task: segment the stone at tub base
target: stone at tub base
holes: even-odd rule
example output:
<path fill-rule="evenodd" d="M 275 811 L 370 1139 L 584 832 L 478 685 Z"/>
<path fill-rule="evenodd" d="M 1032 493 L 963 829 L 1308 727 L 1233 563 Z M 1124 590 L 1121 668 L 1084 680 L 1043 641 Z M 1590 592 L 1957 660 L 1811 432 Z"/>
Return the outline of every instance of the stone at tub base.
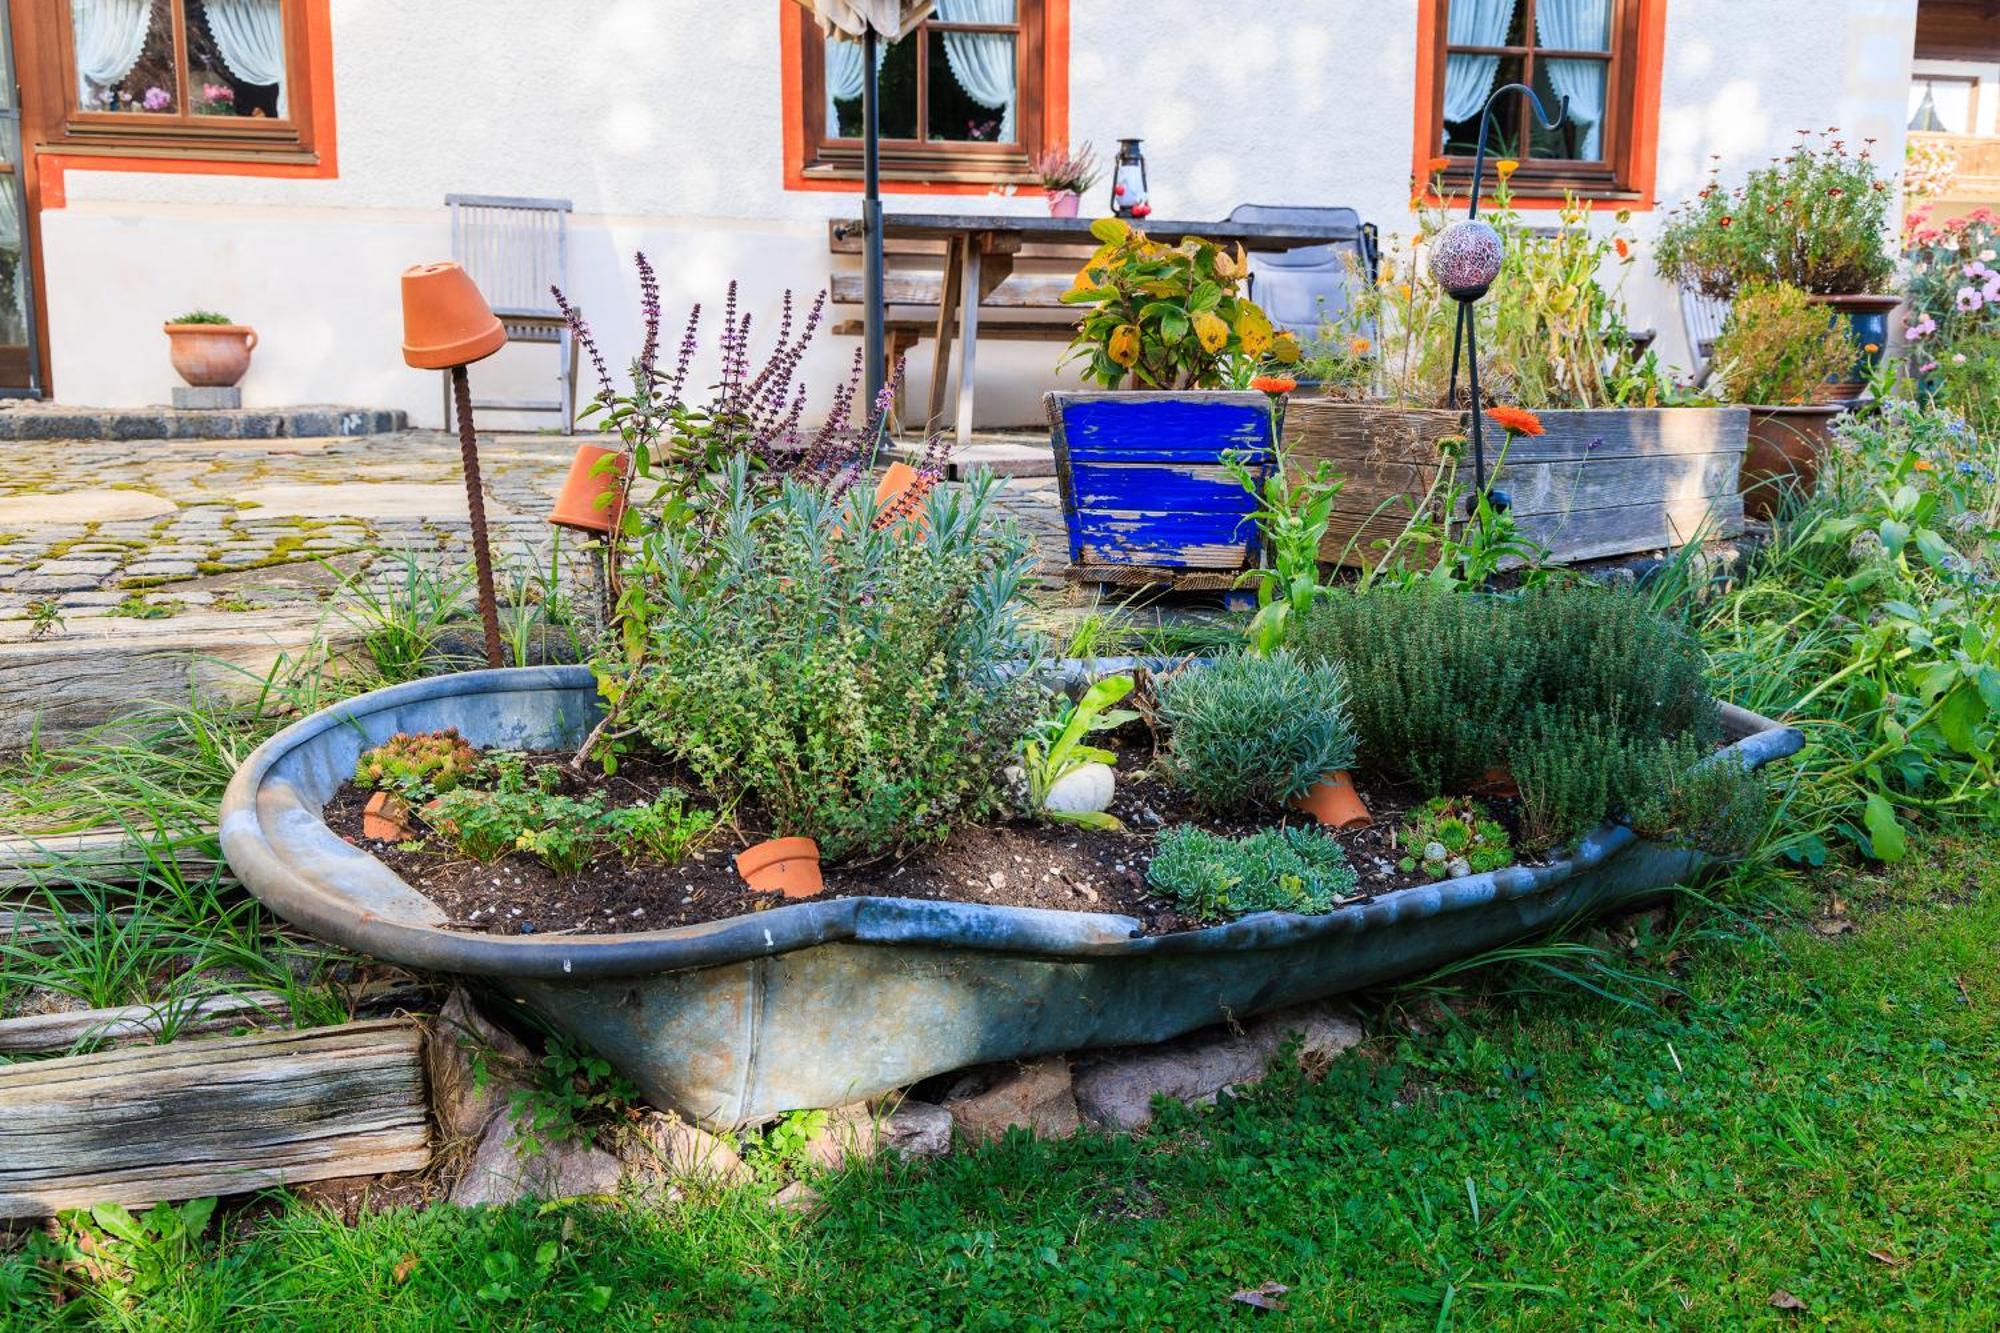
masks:
<path fill-rule="evenodd" d="M 178 409 L 241 409 L 242 401 L 240 387 L 202 386 L 178 385 L 172 388 L 172 405 Z"/>

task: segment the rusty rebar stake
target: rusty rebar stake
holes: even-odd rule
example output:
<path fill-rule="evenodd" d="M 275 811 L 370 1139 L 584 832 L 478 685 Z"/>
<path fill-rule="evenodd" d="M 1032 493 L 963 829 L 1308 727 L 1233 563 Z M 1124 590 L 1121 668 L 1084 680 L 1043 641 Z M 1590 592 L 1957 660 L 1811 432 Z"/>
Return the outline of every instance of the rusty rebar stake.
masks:
<path fill-rule="evenodd" d="M 479 605 L 484 634 L 484 643 L 488 667 L 498 668 L 503 664 L 494 579 L 488 536 L 467 371 L 464 365 L 451 367 L 451 372 L 477 577 Z"/>

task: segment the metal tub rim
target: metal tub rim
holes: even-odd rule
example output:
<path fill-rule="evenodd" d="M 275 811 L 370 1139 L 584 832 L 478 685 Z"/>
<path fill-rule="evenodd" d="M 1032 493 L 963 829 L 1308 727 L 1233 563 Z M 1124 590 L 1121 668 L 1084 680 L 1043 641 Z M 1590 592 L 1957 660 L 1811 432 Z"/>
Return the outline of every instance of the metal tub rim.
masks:
<path fill-rule="evenodd" d="M 1543 866 L 1520 866 L 1394 891 L 1314 917 L 1268 911 L 1195 931 L 1145 937 L 1137 920 L 1120 915 L 880 897 L 812 900 L 709 923 L 625 934 L 496 936 L 448 930 L 416 913 L 385 911 L 360 901 L 349 886 L 357 873 L 422 899 L 379 860 L 344 842 L 322 821 L 323 807 L 282 770 L 334 748 L 384 735 L 384 718 L 423 712 L 426 705 L 483 696 L 557 694 L 596 701 L 595 681 L 587 666 L 488 669 L 435 677 L 372 691 L 306 717 L 265 741 L 244 761 L 228 786 L 221 808 L 220 841 L 229 867 L 256 897 L 290 923 L 326 941 L 382 960 L 416 968 L 492 978 L 601 979 L 696 969 L 769 957 L 836 941 L 939 947 L 1077 960 L 1150 954 L 1217 954 L 1250 951 L 1342 934 L 1369 932 L 1544 893 L 1617 857 L 1641 841 L 1630 829 L 1610 822 L 1584 837 L 1570 856 Z M 1804 739 L 1796 729 L 1724 704 L 1725 731 L 1735 740 L 1709 762 L 1733 755 L 1755 768 L 1798 752 Z"/>

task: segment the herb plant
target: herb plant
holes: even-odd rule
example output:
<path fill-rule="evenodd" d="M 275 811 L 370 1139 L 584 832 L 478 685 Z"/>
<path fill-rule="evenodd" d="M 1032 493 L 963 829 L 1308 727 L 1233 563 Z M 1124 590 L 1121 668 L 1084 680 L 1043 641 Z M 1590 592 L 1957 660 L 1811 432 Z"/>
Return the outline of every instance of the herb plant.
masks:
<path fill-rule="evenodd" d="M 1169 730 L 1162 764 L 1168 777 L 1205 809 L 1222 815 L 1277 808 L 1308 791 L 1326 772 L 1351 767 L 1355 753 L 1355 732 L 1349 718 L 1347 674 L 1337 663 L 1306 664 L 1282 648 L 1265 657 L 1244 650 L 1220 657 L 1205 667 L 1190 667 L 1160 683 L 1159 714 Z"/>
<path fill-rule="evenodd" d="M 1338 841 L 1322 831 L 1297 827 L 1268 829 L 1237 841 L 1190 825 L 1175 825 L 1161 831 L 1147 877 L 1152 887 L 1173 898 L 1184 913 L 1203 921 L 1232 919 L 1253 912 L 1280 910 L 1312 915 L 1327 912 L 1355 888 L 1358 879 Z"/>
<path fill-rule="evenodd" d="M 169 322 L 178 324 L 219 326 L 232 324 L 233 320 L 229 316 L 210 310 L 197 308 L 179 316 Z"/>
<path fill-rule="evenodd" d="M 1788 285 L 1752 282 L 1740 289 L 1713 348 L 1715 374 L 1724 397 L 1734 403 L 1761 405 L 1791 405 L 1811 403 L 1823 396 L 1826 381 L 1845 372 L 1855 361 L 1855 351 L 1842 324 L 1829 319 L 1826 308 L 1812 304 L 1804 291 Z"/>

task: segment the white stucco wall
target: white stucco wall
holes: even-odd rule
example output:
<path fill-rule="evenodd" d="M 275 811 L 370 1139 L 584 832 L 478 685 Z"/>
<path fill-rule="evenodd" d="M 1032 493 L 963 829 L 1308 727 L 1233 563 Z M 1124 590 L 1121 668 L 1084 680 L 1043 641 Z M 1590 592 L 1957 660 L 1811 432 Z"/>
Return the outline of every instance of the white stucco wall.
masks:
<path fill-rule="evenodd" d="M 396 275 L 404 265 L 449 252 L 442 196 L 450 191 L 558 196 L 574 200 L 571 285 L 618 362 L 637 344 L 629 252 L 644 247 L 662 265 L 670 314 L 694 300 L 717 303 L 730 276 L 741 277 L 750 308 L 772 316 L 781 290 L 817 291 L 829 270 L 823 219 L 853 211 L 854 195 L 783 190 L 778 0 L 454 0 L 425 4 L 334 0 L 334 51 L 340 178 L 326 181 L 70 171 L 67 207 L 43 215 L 54 383 L 61 400 L 112 406 L 161 401 L 171 380 L 157 323 L 191 304 L 221 308 L 263 334 L 244 395 L 256 404 L 330 400 L 402 406 L 433 425 L 439 417 L 436 381 L 401 367 Z M 1220 216 L 1240 202 L 1353 204 L 1389 233 L 1407 228 L 1417 0 L 1276 0 L 1236 14 L 1202 0 L 1155 0 L 1149 5 L 1073 0 L 1070 137 L 1108 148 L 1122 135 L 1144 135 L 1155 204 L 1162 216 Z M 1915 0 L 1670 0 L 1660 142 L 1659 194 L 1669 202 L 1700 186 L 1711 151 L 1734 173 L 1782 151 L 1796 128 L 1837 124 L 1899 162 Z M 981 420 L 998 423 L 1034 420 L 1040 390 L 1055 382 L 1053 342 L 981 346 Z M 890 210 L 1040 212 L 1040 197 L 890 195 Z M 1648 275 L 1628 284 L 1637 324 L 1655 323 L 1679 356 L 1677 307 Z M 520 378 L 545 361 L 480 366 L 484 392 L 517 393 L 539 388 Z M 845 371 L 853 340 L 826 338 L 810 371 L 820 385 Z M 921 394 L 929 345 L 912 368 Z"/>

